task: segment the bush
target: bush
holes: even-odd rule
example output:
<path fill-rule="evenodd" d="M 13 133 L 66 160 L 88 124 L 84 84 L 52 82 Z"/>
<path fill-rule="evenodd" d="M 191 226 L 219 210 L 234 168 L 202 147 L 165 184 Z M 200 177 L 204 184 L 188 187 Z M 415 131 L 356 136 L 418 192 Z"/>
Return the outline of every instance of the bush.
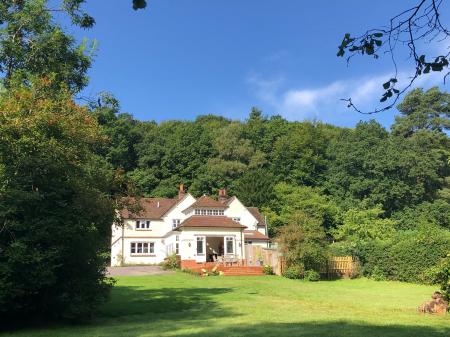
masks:
<path fill-rule="evenodd" d="M 371 275 L 370 273 L 370 278 L 371 278 L 376 281 L 384 281 L 387 279 L 385 273 L 377 266 L 376 265 L 373 269 Z"/>
<path fill-rule="evenodd" d="M 304 266 L 302 265 L 294 265 L 289 267 L 283 272 L 283 276 L 290 279 L 300 279 L 304 277 Z"/>
<path fill-rule="evenodd" d="M 306 270 L 304 274 L 304 279 L 311 282 L 319 281 L 320 279 L 320 274 L 317 272 L 313 270 Z"/>
<path fill-rule="evenodd" d="M 441 286 L 441 291 L 445 298 L 448 302 L 450 299 L 450 252 L 446 257 L 442 259 L 438 265 L 431 268 L 426 271 L 423 275 L 423 279 L 426 283 L 431 284 L 437 284 Z"/>
<path fill-rule="evenodd" d="M 445 257 L 450 246 L 450 233 L 446 230 L 433 227 L 429 227 L 427 231 L 399 231 L 391 241 L 374 241 L 367 243 L 361 243 L 358 245 L 357 254 L 363 266 L 362 269 L 364 275 L 376 279 L 385 279 L 419 283 L 424 282 L 423 276 L 426 271 L 437 265 L 442 258 Z"/>
<path fill-rule="evenodd" d="M 180 267 L 179 262 L 177 258 L 176 254 L 173 254 L 164 259 L 163 264 L 162 262 L 161 267 L 165 270 L 167 270 L 172 269 L 172 270 L 181 268 Z"/>
<path fill-rule="evenodd" d="M 272 266 L 268 265 L 264 265 L 263 267 L 263 271 L 265 275 L 274 275 L 273 268 Z"/>

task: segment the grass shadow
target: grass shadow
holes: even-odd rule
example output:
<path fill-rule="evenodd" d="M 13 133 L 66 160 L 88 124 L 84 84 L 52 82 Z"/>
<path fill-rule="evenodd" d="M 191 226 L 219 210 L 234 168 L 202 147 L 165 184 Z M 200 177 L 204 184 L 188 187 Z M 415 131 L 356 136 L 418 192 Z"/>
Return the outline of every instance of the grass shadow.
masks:
<path fill-rule="evenodd" d="M 284 337 L 299 336 L 322 337 L 376 337 L 446 337 L 450 336 L 450 327 L 446 328 L 436 328 L 421 326 L 389 325 L 374 325 L 341 321 L 333 322 L 282 323 L 268 323 L 251 325 L 230 326 L 218 329 L 209 329 L 196 334 L 188 333 L 177 333 L 177 337 L 221 337 L 225 336 L 230 337 L 244 336 L 249 337 Z"/>

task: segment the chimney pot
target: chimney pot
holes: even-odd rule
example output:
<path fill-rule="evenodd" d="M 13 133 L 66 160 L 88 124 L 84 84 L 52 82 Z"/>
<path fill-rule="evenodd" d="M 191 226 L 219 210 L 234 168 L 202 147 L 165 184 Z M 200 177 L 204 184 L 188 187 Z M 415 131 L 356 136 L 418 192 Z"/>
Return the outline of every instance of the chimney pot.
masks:
<path fill-rule="evenodd" d="M 183 198 L 185 194 L 184 185 L 182 182 L 179 186 L 178 197 L 178 199 L 182 199 Z"/>
<path fill-rule="evenodd" d="M 227 199 L 227 194 L 226 189 L 219 189 L 218 198 L 219 201 L 223 203 L 225 203 Z"/>

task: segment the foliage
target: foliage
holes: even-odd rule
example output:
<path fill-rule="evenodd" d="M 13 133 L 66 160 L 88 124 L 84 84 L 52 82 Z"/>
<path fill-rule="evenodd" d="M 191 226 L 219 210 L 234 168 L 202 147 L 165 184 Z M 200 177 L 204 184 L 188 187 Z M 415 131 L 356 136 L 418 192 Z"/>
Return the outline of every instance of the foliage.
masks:
<path fill-rule="evenodd" d="M 51 82 L 41 79 L 28 88 L 12 83 L 10 89 L 0 96 L 0 251 L 0 312 L 3 317 L 63 317 L 71 319 L 87 318 L 107 296 L 112 283 L 104 274 L 108 258 L 110 227 L 114 217 L 114 210 L 109 194 L 114 182 L 114 176 L 105 161 L 94 154 L 93 150 L 102 140 L 97 124 L 85 108 L 78 106 L 74 103 L 68 90 L 55 92 Z"/>
<path fill-rule="evenodd" d="M 370 275 L 370 279 L 371 278 L 376 281 L 384 281 L 386 280 L 386 276 L 384 272 L 379 266 L 375 266 L 372 270 Z"/>
<path fill-rule="evenodd" d="M 319 188 L 292 185 L 283 182 L 276 185 L 274 189 L 275 193 L 275 198 L 272 202 L 270 207 L 265 210 L 269 220 L 270 229 L 275 232 L 277 228 L 288 224 L 297 213 L 303 213 L 315 219 L 326 229 L 333 227 L 336 220 L 337 209 L 334 203 L 326 196 L 322 192 Z"/>
<path fill-rule="evenodd" d="M 311 270 L 306 270 L 304 274 L 304 278 L 306 281 L 315 282 L 320 280 L 320 275 L 317 271 Z"/>
<path fill-rule="evenodd" d="M 91 58 L 95 49 L 95 41 L 89 48 L 84 41 L 81 45 L 76 45 L 74 38 L 66 34 L 52 19 L 50 7 L 47 0 L 31 0 L 25 1 L 5 0 L 0 7 L 0 71 L 4 77 L 3 82 L 7 87 L 13 76 L 19 77 L 25 82 L 34 76 L 39 77 L 48 76 L 54 74 L 53 84 L 57 86 L 61 83 L 65 83 L 73 92 L 77 92 L 87 85 L 87 71 L 91 64 Z M 86 14 L 80 7 L 84 0 L 63 0 L 60 11 L 68 14 L 73 24 L 85 28 L 91 27 L 94 23 L 93 18 Z"/>
<path fill-rule="evenodd" d="M 263 268 L 263 273 L 266 275 L 274 275 L 273 267 L 270 265 L 264 265 Z"/>
<path fill-rule="evenodd" d="M 445 92 L 441 92 L 438 87 L 434 87 L 424 92 L 421 88 L 413 89 L 397 107 L 401 114 L 400 116 L 396 116 L 392 131 L 394 135 L 399 135 L 404 137 L 408 137 L 421 130 L 427 130 L 441 133 L 450 129 L 450 94 Z"/>
<path fill-rule="evenodd" d="M 450 233 L 446 230 L 438 228 L 429 228 L 425 230 L 407 231 L 399 231 L 391 240 L 382 242 L 378 241 L 367 242 L 358 246 L 357 254 L 363 264 L 363 271 L 364 275 L 370 276 L 374 274 L 378 275 L 383 274 L 386 279 L 410 282 L 419 282 L 423 281 L 421 275 L 428 269 L 437 265 L 442 258 L 446 256 L 450 242 Z"/>
<path fill-rule="evenodd" d="M 424 272 L 423 277 L 424 281 L 430 284 L 437 284 L 441 286 L 441 291 L 447 301 L 450 301 L 450 253 L 440 261 L 440 263 Z"/>
<path fill-rule="evenodd" d="M 246 205 L 260 207 L 269 206 L 272 202 L 274 198 L 274 191 L 275 177 L 268 171 L 261 168 L 249 171 L 245 173 L 234 182 L 231 191 L 232 194 L 239 196 L 239 199 Z"/>
<path fill-rule="evenodd" d="M 181 268 L 180 267 L 179 262 L 176 254 L 171 254 L 173 255 L 169 255 L 163 262 L 162 265 L 161 265 L 164 270 L 172 269 L 172 270 Z"/>
<path fill-rule="evenodd" d="M 299 264 L 297 265 L 292 265 L 286 268 L 283 272 L 283 276 L 290 279 L 300 279 L 304 277 L 305 269 L 303 265 Z"/>
<path fill-rule="evenodd" d="M 381 240 L 390 238 L 394 235 L 396 222 L 390 219 L 384 219 L 380 216 L 385 212 L 379 207 L 376 208 L 359 210 L 351 209 L 344 213 L 343 218 L 343 223 L 332 232 L 335 239 L 340 240 L 344 239 L 355 242 L 360 241 L 374 240 L 378 239 Z"/>
<path fill-rule="evenodd" d="M 293 215 L 289 224 L 279 228 L 276 240 L 285 259 L 287 266 L 298 265 L 302 265 L 307 269 L 316 270 L 326 263 L 328 255 L 326 236 L 323 228 L 318 220 L 302 212 L 299 212 Z"/>
<path fill-rule="evenodd" d="M 444 1 L 432 0 L 420 0 L 390 18 L 384 27 L 368 29 L 359 36 L 353 36 L 349 33 L 346 33 L 338 49 L 337 57 L 342 57 L 347 54 L 347 62 L 356 55 L 367 55 L 376 59 L 385 54 L 391 59 L 394 70 L 392 77 L 381 85 L 384 91 L 379 102 L 386 102 L 390 100 L 389 104 L 366 113 L 376 113 L 387 110 L 395 106 L 400 97 L 408 90 L 419 77 L 425 76 L 431 72 L 440 72 L 444 69 L 448 70 L 449 62 L 449 55 L 446 51 L 450 32 L 441 17 L 445 11 L 441 6 Z M 408 53 L 413 64 L 414 72 L 403 81 L 399 81 L 399 72 L 397 66 L 398 49 L 403 46 L 408 48 Z M 351 99 L 347 99 L 348 105 L 357 111 L 361 112 Z M 430 50 L 442 50 L 436 54 L 430 54 Z M 442 75 L 445 82 L 448 72 Z"/>

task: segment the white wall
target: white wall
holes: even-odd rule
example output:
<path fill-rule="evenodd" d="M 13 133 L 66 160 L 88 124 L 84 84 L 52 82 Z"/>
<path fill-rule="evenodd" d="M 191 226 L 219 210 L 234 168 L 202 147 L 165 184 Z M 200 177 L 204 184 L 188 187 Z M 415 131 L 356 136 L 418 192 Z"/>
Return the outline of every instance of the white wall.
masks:
<path fill-rule="evenodd" d="M 233 228 L 228 229 L 220 228 L 183 228 L 180 234 L 180 254 L 182 260 L 195 260 L 198 262 L 206 262 L 206 256 L 207 252 L 206 247 L 206 238 L 204 241 L 204 250 L 205 254 L 197 255 L 196 251 L 197 243 L 197 237 L 202 236 L 219 236 L 221 237 L 230 236 L 234 238 L 235 257 L 239 259 L 243 259 L 245 254 L 243 235 L 241 237 L 241 230 Z"/>
<path fill-rule="evenodd" d="M 248 230 L 256 230 L 257 225 L 258 221 L 238 199 L 238 198 L 234 197 L 234 200 L 230 203 L 228 208 L 225 211 L 225 216 L 233 218 L 234 217 L 240 217 L 240 223 L 245 226 L 246 226 Z"/>

